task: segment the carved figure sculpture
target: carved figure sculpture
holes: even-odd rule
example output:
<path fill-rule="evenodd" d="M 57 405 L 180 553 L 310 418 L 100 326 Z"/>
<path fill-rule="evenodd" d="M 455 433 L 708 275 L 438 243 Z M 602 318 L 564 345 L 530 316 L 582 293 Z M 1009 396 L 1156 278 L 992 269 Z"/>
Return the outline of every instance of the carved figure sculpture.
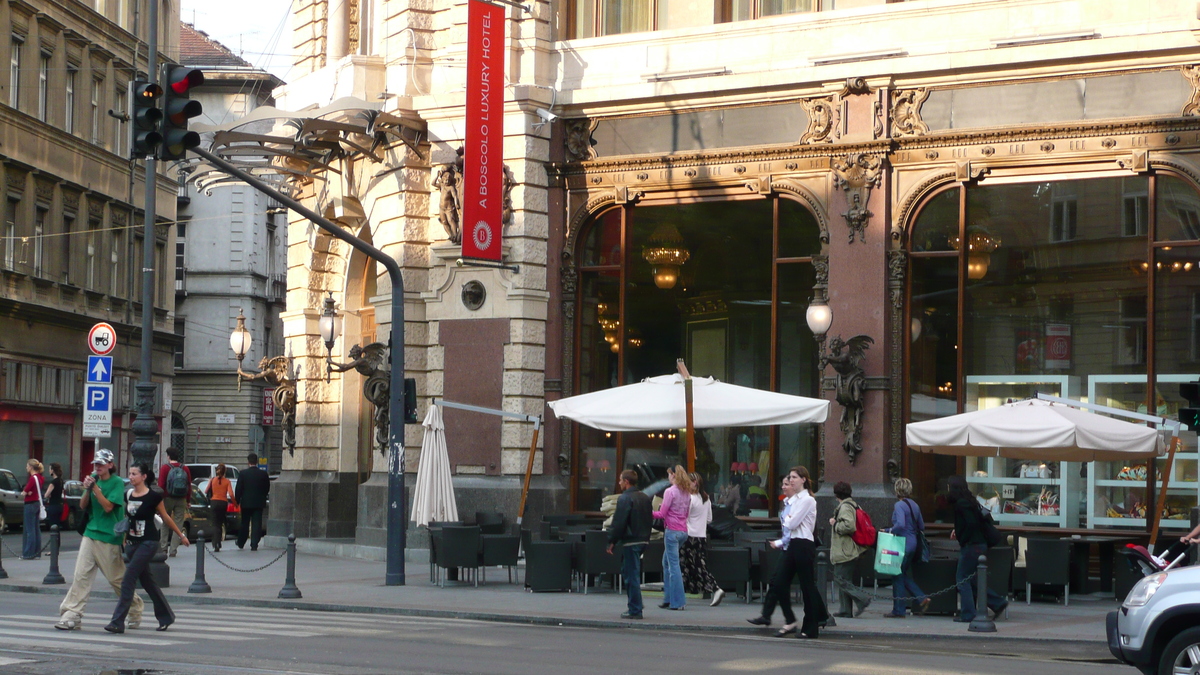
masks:
<path fill-rule="evenodd" d="M 853 243 L 857 234 L 858 238 L 865 243 L 865 231 L 867 223 L 873 215 L 867 207 L 872 188 L 878 186 L 881 180 L 883 161 L 880 156 L 863 153 L 852 153 L 846 156 L 834 158 L 832 166 L 835 176 L 835 184 L 847 194 L 848 209 L 843 215 L 849 228 L 849 243 Z"/>
<path fill-rule="evenodd" d="M 463 170 L 464 163 L 463 156 L 465 150 L 461 147 L 457 149 L 455 162 L 441 166 L 433 182 L 433 187 L 439 190 L 440 196 L 440 211 L 438 218 L 446 232 L 450 241 L 455 244 L 462 244 L 462 232 L 461 225 Z"/>
<path fill-rule="evenodd" d="M 855 336 L 844 342 L 839 335 L 829 340 L 828 351 L 820 356 L 819 367 L 822 374 L 827 366 L 833 366 L 836 373 L 835 382 L 835 399 L 843 408 L 840 420 L 840 427 L 844 435 L 843 449 L 849 457 L 851 464 L 855 463 L 857 457 L 862 451 L 862 418 L 866 377 L 861 364 L 865 358 L 865 352 L 874 341 L 869 336 L 861 335 Z"/>
<path fill-rule="evenodd" d="M 364 397 L 375 406 L 374 417 L 374 442 L 381 454 L 386 453 L 390 438 L 390 370 L 387 344 L 376 342 L 363 347 L 357 344 L 351 347 L 348 354 L 352 361 L 345 363 L 337 363 L 327 356 L 327 366 L 330 372 L 343 372 L 354 370 L 365 377 L 363 388 Z"/>
<path fill-rule="evenodd" d="M 239 362 L 238 373 L 238 382 L 239 390 L 242 381 L 264 380 L 275 388 L 273 396 L 275 408 L 282 415 L 281 424 L 283 446 L 287 448 L 290 455 L 294 455 L 296 439 L 295 434 L 295 416 L 297 404 L 296 379 L 290 356 L 263 357 L 259 364 L 259 372 L 254 374 L 244 372 Z"/>

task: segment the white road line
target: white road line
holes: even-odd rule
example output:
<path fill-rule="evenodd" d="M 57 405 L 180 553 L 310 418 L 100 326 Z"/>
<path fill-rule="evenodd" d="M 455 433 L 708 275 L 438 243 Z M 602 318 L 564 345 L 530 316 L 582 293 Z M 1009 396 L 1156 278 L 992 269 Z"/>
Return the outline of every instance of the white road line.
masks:
<path fill-rule="evenodd" d="M 249 634 L 245 639 L 258 639 L 251 634 L 256 633 L 264 635 L 291 637 L 317 637 L 321 633 L 311 632 L 300 632 L 293 630 L 277 630 L 261 629 L 256 626 L 247 626 L 243 628 L 229 626 L 228 622 L 218 623 L 214 620 L 194 622 L 185 618 L 181 621 L 177 613 L 177 621 L 168 632 L 172 634 L 183 634 L 189 631 L 199 637 L 216 637 L 212 635 L 205 635 L 206 631 L 221 633 Z M 48 621 L 46 617 L 22 615 L 0 616 L 0 627 L 15 624 L 18 628 L 36 626 L 42 622 Z M 151 630 L 156 627 L 156 621 L 152 615 L 143 618 L 142 628 L 128 631 L 124 635 Z M 104 628 L 99 620 L 92 624 L 99 628 Z"/>
<path fill-rule="evenodd" d="M 32 663 L 34 660 L 26 659 L 19 659 L 4 657 L 0 656 L 0 666 L 15 665 L 25 663 Z"/>
<path fill-rule="evenodd" d="M 64 649 L 64 640 L 49 640 L 26 638 L 19 636 L 13 636 L 11 640 L 5 644 L 5 648 L 11 648 L 16 646 L 42 648 L 51 649 L 58 653 Z M 90 653 L 113 654 L 135 651 L 135 647 L 124 648 L 119 646 L 81 642 L 69 642 L 72 649 L 86 650 Z M 7 633 L 4 638 L 10 638 Z"/>
<path fill-rule="evenodd" d="M 300 610 L 285 610 L 245 607 L 232 607 L 225 609 L 190 607 L 175 607 L 176 614 L 186 614 L 207 615 L 227 619 L 259 620 L 264 617 L 274 619 L 295 620 L 323 625 L 328 622 L 364 624 L 377 624 L 383 621 L 405 621 L 425 623 L 432 621 L 455 621 L 450 619 L 411 617 L 396 615 L 355 615 L 339 612 L 320 612 Z"/>
<path fill-rule="evenodd" d="M 99 642 L 109 644 L 122 644 L 167 645 L 176 644 L 176 641 L 165 639 L 144 638 L 133 636 L 128 632 L 122 635 L 116 635 L 103 632 L 57 631 L 48 624 L 45 630 L 36 631 L 24 630 L 13 630 L 9 629 L 4 631 L 4 636 L 15 636 L 35 638 L 47 638 L 54 633 L 61 642 Z"/>

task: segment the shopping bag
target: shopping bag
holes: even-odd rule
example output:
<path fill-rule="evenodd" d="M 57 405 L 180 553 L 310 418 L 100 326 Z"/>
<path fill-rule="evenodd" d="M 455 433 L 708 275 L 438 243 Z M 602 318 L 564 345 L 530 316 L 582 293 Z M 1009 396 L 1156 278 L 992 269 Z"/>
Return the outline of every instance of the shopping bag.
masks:
<path fill-rule="evenodd" d="M 905 538 L 886 532 L 880 531 L 877 537 L 875 565 L 876 574 L 896 576 L 900 574 L 905 548 Z"/>

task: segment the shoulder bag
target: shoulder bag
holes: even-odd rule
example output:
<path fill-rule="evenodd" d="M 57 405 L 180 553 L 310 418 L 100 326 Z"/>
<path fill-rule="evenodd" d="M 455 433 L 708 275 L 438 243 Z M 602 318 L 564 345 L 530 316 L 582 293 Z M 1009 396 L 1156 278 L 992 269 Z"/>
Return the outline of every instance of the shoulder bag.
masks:
<path fill-rule="evenodd" d="M 43 521 L 47 519 L 47 514 L 44 493 L 41 480 L 39 479 L 37 475 L 32 476 L 37 487 L 37 495 L 39 507 L 39 521 Z"/>
<path fill-rule="evenodd" d="M 917 538 L 917 551 L 919 558 L 922 562 L 929 562 L 931 555 L 931 547 L 925 534 L 923 527 L 918 530 L 915 526 L 915 515 L 912 508 L 911 500 L 905 498 L 904 502 L 910 513 L 910 521 L 912 521 L 912 526 Z"/>

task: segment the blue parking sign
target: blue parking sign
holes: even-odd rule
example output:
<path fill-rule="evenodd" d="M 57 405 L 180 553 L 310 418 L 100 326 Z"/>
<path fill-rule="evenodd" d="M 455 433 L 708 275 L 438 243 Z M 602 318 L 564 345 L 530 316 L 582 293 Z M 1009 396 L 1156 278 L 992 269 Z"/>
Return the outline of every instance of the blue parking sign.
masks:
<path fill-rule="evenodd" d="M 85 391 L 85 400 L 86 410 L 97 412 L 111 411 L 111 387 L 107 386 L 88 386 Z"/>

